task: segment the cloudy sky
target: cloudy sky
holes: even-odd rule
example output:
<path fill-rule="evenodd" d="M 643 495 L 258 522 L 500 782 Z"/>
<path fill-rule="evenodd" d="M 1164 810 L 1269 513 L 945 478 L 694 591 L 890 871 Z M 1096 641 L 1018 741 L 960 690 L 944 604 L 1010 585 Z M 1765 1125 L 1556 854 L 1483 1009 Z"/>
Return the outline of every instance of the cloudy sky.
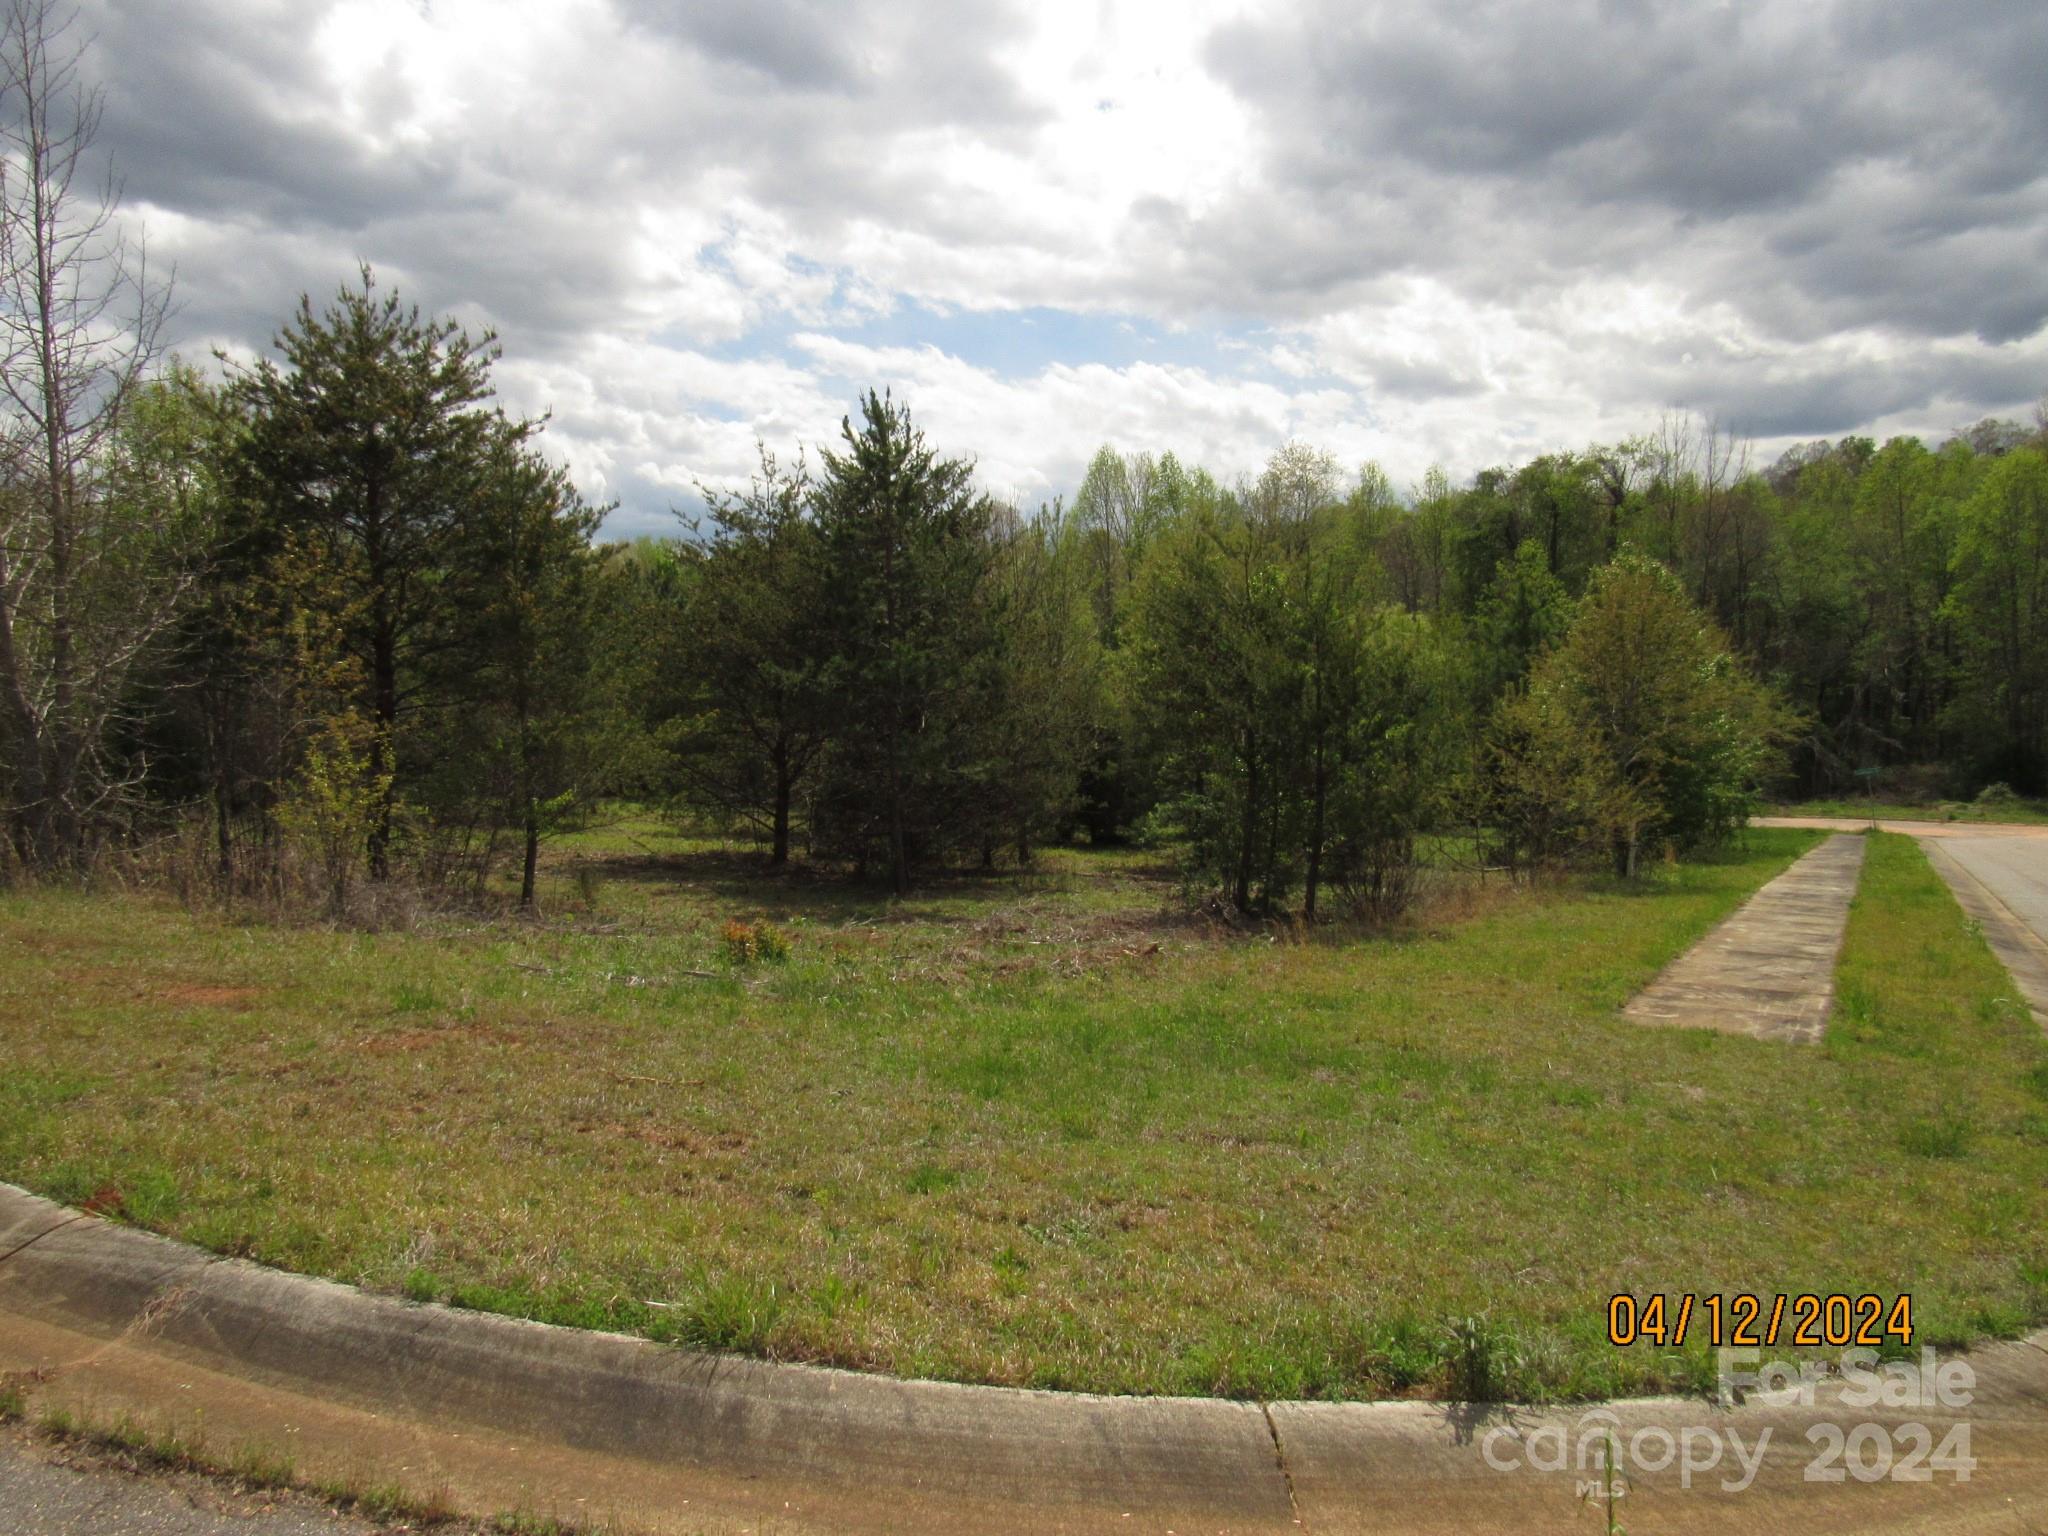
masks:
<path fill-rule="evenodd" d="M 1229 478 L 1297 438 L 1412 481 L 1434 462 L 1454 473 L 1647 429 L 1669 408 L 1710 414 L 1771 453 L 1787 442 L 1854 431 L 1939 433 L 1988 414 L 2025 415 L 2048 384 L 2048 8 L 2038 0 L 1716 3 L 1637 0 L 928 3 L 899 0 L 87 0 L 88 71 L 108 93 L 103 136 L 155 259 L 176 261 L 180 350 L 263 348 L 302 290 L 330 294 L 365 259 L 408 298 L 501 333 L 500 387 L 516 408 L 554 413 L 547 441 L 594 497 L 619 501 L 611 532 L 667 531 L 696 484 L 744 477 L 758 436 L 777 449 L 829 441 L 865 385 L 893 386 L 943 450 L 977 457 L 989 487 L 1031 502 L 1071 489 L 1096 445 L 1172 450 Z"/>

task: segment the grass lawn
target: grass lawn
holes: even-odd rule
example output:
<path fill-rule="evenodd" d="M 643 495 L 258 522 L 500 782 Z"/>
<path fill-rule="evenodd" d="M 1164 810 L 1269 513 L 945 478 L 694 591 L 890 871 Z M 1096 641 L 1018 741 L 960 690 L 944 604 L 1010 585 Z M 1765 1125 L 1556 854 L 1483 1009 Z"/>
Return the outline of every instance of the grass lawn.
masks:
<path fill-rule="evenodd" d="M 962 1380 L 1113 1391 L 1352 1397 L 1461 1390 L 1594 1395 L 1702 1382 L 1706 1351 L 1613 1350 L 1603 1337 L 1610 1292 L 1911 1290 L 1925 1340 L 2012 1333 L 2048 1316 L 2048 1045 L 1911 840 L 1876 836 L 1840 968 L 1841 1007 L 1823 1048 L 1635 1026 L 1615 1011 L 1650 976 L 1816 837 L 1757 829 L 1739 851 L 1657 872 L 1644 886 L 1488 893 L 1395 939 L 1221 935 L 1171 911 L 1171 881 L 1142 854 L 1057 852 L 1037 875 L 956 879 L 902 905 L 820 880 L 765 878 L 751 862 L 637 825 L 608 827 L 556 852 L 548 921 L 451 921 L 409 936 L 235 925 L 144 897 L 42 893 L 0 897 L 0 1177 L 226 1252 L 409 1295 L 767 1355 Z M 719 956 L 724 921 L 768 915 L 795 935 L 787 962 L 735 968 Z"/>
<path fill-rule="evenodd" d="M 1923 804 L 1905 804 L 1851 797 L 1770 806 L 1766 814 L 1792 816 L 1852 817 L 1865 819 L 2036 824 L 2048 824 L 2048 803 L 2021 799 L 1989 803 L 1958 801 Z"/>

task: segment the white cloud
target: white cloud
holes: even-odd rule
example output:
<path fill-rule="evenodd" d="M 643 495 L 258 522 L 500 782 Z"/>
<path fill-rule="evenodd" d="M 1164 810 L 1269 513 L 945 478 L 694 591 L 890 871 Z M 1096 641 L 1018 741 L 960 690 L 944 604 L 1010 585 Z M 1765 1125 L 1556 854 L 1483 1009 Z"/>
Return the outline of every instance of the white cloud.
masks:
<path fill-rule="evenodd" d="M 501 331 L 507 399 L 556 412 L 549 438 L 594 494 L 629 497 L 628 520 L 652 527 L 695 483 L 745 477 L 757 434 L 775 447 L 830 440 L 861 387 L 895 385 L 943 450 L 977 456 L 990 483 L 1032 499 L 1071 486 L 1098 442 L 1173 451 L 1231 477 L 1295 436 L 1411 480 L 1436 461 L 1458 472 L 1645 428 L 1667 406 L 1704 409 L 1770 440 L 1853 428 L 1931 430 L 2026 403 L 2048 382 L 2048 117 L 2028 64 L 2048 41 L 2048 13 L 2031 6 L 1728 6 L 1713 29 L 1676 0 L 1414 7 L 1335 0 L 757 1 L 740 7 L 625 0 L 188 0 L 174 29 L 114 0 L 88 0 L 93 70 L 110 92 L 106 137 L 155 252 L 178 263 L 186 352 L 262 347 L 303 290 L 330 293 L 365 258 L 426 307 Z M 1094 317 L 1074 335 L 1167 337 L 1175 362 L 1032 351 L 1004 360 L 995 321 L 973 357 L 902 343 L 914 313 L 999 315 L 1032 306 Z"/>

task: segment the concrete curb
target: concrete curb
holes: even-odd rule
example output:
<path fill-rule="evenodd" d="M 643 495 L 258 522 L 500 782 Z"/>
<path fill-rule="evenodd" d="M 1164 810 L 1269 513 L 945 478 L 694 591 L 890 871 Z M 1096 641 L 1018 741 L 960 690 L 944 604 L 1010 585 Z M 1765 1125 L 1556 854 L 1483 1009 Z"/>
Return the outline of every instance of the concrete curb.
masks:
<path fill-rule="evenodd" d="M 40 1369 L 53 1399 L 151 1417 L 200 1416 L 210 1433 L 291 1445 L 303 1467 L 325 1464 L 431 1482 L 473 1515 L 517 1507 L 570 1516 L 617 1515 L 641 1529 L 1288 1531 L 1587 1529 L 1574 1496 L 1590 1425 L 1706 1433 L 1775 1431 L 1777 1448 L 1746 1491 L 1681 1483 L 1677 1467 L 1639 1472 L 1625 1511 L 1631 1531 L 1776 1530 L 1964 1529 L 1993 1510 L 2048 1521 L 2048 1334 L 1971 1355 L 1979 1387 L 1968 1409 L 1979 1470 L 1968 1483 L 1806 1483 L 1806 1429 L 1840 1391 L 1824 1383 L 1813 1407 L 1721 1409 L 1675 1398 L 1486 1417 L 1446 1404 L 1255 1404 L 1214 1400 L 1114 1398 L 955 1385 L 700 1355 L 632 1339 L 410 1303 L 224 1258 L 77 1213 L 0 1184 L 0 1369 Z M 1501 1452 L 1545 1426 L 1580 1445 L 1578 1466 L 1500 1470 Z M 1941 1430 L 1964 1416 L 1915 1408 L 1853 1415 Z"/>

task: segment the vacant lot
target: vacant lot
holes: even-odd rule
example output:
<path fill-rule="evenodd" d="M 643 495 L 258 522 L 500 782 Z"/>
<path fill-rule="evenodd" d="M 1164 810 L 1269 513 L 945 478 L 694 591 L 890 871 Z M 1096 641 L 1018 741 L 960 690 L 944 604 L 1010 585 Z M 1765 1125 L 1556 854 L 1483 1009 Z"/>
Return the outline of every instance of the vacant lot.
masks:
<path fill-rule="evenodd" d="M 765 878 L 750 861 L 634 826 L 592 835 L 557 853 L 547 922 L 477 921 L 389 935 L 231 925 L 146 898 L 16 893 L 0 905 L 0 1176 L 227 1252 L 412 1295 L 791 1358 L 967 1380 L 1120 1391 L 1349 1396 L 1431 1391 L 1610 1392 L 1701 1380 L 1707 1357 L 1608 1348 L 1603 1305 L 1611 1291 L 1911 1290 L 1930 1339 L 2013 1332 L 2048 1315 L 2048 1051 L 1991 957 L 1908 839 L 1877 836 L 1849 928 L 1836 1023 L 1820 1049 L 1631 1025 L 1615 1010 L 1662 965 L 1815 839 L 1802 831 L 1753 832 L 1742 851 L 1660 872 L 1638 890 L 1594 883 L 1546 893 L 1487 891 L 1393 939 L 1225 934 L 1177 914 L 1170 880 L 1143 855 L 1060 852 L 1037 875 L 955 880 L 903 905 L 818 880 Z M 721 925 L 767 915 L 794 935 L 788 960 L 737 967 L 722 956 Z"/>

